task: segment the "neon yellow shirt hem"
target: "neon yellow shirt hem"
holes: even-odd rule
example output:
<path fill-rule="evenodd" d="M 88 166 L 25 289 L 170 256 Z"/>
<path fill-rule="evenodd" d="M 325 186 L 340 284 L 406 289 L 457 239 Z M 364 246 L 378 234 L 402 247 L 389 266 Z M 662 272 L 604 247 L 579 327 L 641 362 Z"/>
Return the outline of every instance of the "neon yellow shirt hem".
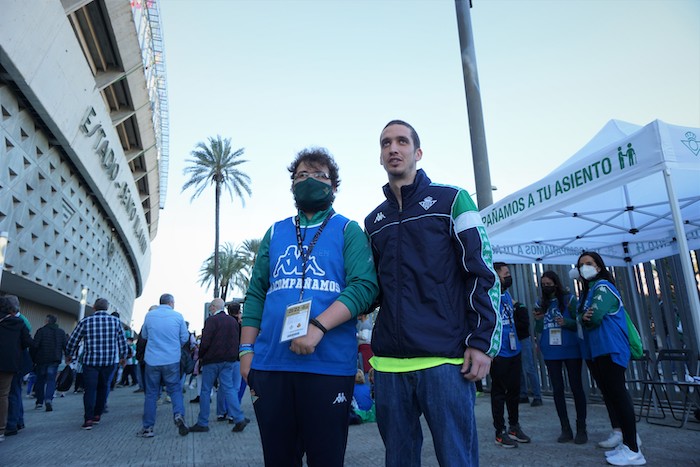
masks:
<path fill-rule="evenodd" d="M 460 365 L 464 364 L 464 358 L 428 357 L 398 358 L 374 356 L 370 358 L 370 363 L 373 368 L 378 371 L 390 373 L 398 373 L 422 370 L 445 364 Z"/>

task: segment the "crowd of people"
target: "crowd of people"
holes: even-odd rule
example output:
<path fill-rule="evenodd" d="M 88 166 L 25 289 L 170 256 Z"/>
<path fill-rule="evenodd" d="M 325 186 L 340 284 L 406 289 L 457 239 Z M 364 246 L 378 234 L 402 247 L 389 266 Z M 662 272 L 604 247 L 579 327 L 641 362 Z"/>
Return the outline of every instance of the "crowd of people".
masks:
<path fill-rule="evenodd" d="M 613 431 L 609 438 L 597 444 L 610 449 L 604 454 L 611 465 L 644 465 L 631 398 L 625 386 L 625 372 L 630 356 L 625 305 L 603 260 L 596 252 L 582 252 L 576 267 L 581 290 L 578 299 L 551 270 L 539 279 L 540 293 L 532 314 L 509 294 L 513 281 L 508 265 L 495 261 L 480 214 L 466 190 L 433 182 L 417 164 L 424 157 L 417 131 L 405 121 L 392 120 L 380 131 L 380 162 L 389 179 L 383 189 L 386 199 L 364 219 L 364 227 L 334 211 L 333 203 L 340 183 L 339 168 L 326 148 L 302 149 L 288 168 L 297 213 L 273 224 L 264 234 L 246 294 L 242 316 L 239 305 L 213 299 L 200 339 L 195 339 L 169 293 L 148 311 L 139 336 L 127 334 L 105 299 L 95 300 L 95 313 L 81 320 L 69 336 L 59 329 L 51 314 L 32 340 L 28 320 L 22 318 L 16 296 L 0 297 L 0 432 L 10 436 L 22 428 L 21 377 L 28 372 L 32 357 L 36 376 L 36 407 L 51 410 L 57 369 L 63 356 L 68 364 L 79 358 L 84 404 L 82 429 L 91 430 L 106 411 L 111 384 L 140 385 L 136 392 L 145 392 L 140 438 L 155 437 L 156 405 L 164 389 L 172 405 L 173 422 L 180 435 L 209 432 L 211 395 L 217 385 L 216 419 L 233 424 L 232 432 L 241 432 L 249 422 L 240 405 L 245 386 L 249 386 L 266 466 L 301 465 L 304 456 L 309 466 L 343 466 L 349 424 L 375 420 L 385 448 L 385 466 L 420 465 L 422 442 L 420 416 L 427 420 L 439 465 L 478 466 L 479 457 L 474 409 L 477 385 L 489 375 L 495 444 L 507 448 L 538 441 L 525 434 L 518 404 L 529 401 L 528 384 L 534 407 L 542 406 L 541 384 L 533 362 L 538 348 L 545 363 L 561 428 L 557 442 L 587 443 L 586 401 L 581 378 L 584 360 L 603 396 Z M 197 381 L 199 412 L 195 425 L 186 426 L 183 390 L 187 373 L 193 373 L 190 385 Z M 575 431 L 569 418 L 564 393 L 564 371 L 568 378 L 576 410 Z M 531 316 L 535 321 L 536 346 L 530 338 Z"/>

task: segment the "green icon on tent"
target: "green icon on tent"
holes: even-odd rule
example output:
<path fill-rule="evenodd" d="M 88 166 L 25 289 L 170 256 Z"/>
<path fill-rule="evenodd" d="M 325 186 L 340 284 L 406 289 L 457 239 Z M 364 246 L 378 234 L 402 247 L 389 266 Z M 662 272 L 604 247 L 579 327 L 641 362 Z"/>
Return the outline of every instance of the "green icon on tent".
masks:
<path fill-rule="evenodd" d="M 628 166 L 632 167 L 635 163 L 635 156 L 636 154 L 633 148 L 631 143 L 627 143 L 627 150 L 624 154 L 622 151 L 622 146 L 618 147 L 618 160 L 619 158 L 620 169 L 625 169 L 625 158 L 627 158 Z"/>
<path fill-rule="evenodd" d="M 695 133 L 689 131 L 685 133 L 686 140 L 681 140 L 682 143 L 696 156 L 700 155 L 700 143 L 696 139 Z"/>

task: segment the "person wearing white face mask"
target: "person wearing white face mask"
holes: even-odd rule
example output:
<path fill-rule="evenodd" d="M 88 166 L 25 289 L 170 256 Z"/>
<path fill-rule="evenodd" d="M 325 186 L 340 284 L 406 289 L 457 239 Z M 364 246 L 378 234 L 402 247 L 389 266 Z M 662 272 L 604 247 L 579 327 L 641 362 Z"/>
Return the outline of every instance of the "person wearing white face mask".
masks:
<path fill-rule="evenodd" d="M 600 255 L 594 252 L 582 252 L 577 263 L 583 285 L 578 313 L 579 336 L 584 338 L 584 353 L 589 353 L 588 358 L 591 371 L 601 390 L 613 427 L 620 426 L 622 434 L 621 442 L 615 449 L 606 452 L 606 459 L 609 464 L 621 466 L 628 465 L 643 465 L 647 462 L 639 447 L 633 403 L 625 384 L 625 372 L 631 355 L 625 309 L 619 293 L 615 286 L 614 281 Z"/>

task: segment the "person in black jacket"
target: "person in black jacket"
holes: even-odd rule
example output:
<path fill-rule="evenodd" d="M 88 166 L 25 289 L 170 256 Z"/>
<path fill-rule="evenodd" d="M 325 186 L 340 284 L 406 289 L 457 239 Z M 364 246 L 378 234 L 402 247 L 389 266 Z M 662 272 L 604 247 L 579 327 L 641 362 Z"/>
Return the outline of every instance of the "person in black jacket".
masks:
<path fill-rule="evenodd" d="M 239 325 L 237 319 L 224 312 L 225 304 L 221 298 L 214 298 L 208 307 L 212 315 L 205 321 L 199 353 L 200 365 L 202 369 L 202 386 L 200 394 L 200 410 L 197 423 L 189 428 L 189 432 L 207 432 L 210 412 L 210 395 L 214 380 L 218 378 L 219 384 L 218 390 L 223 394 L 216 397 L 226 397 L 226 404 L 227 416 L 230 423 L 234 424 L 232 431 L 237 432 L 243 431 L 249 422 L 240 407 L 237 394 L 240 384 L 240 364 L 238 356 L 239 340 Z"/>
<path fill-rule="evenodd" d="M 15 316 L 19 309 L 16 297 L 10 296 L 0 297 L 0 441 L 4 441 L 8 410 L 8 397 L 13 377 L 21 370 L 23 350 L 29 348 L 33 343 L 28 329 L 23 320 Z"/>
<path fill-rule="evenodd" d="M 34 370 L 37 376 L 35 386 L 36 398 L 35 409 L 42 409 L 44 402 L 48 413 L 53 410 L 52 403 L 56 385 L 56 378 L 58 367 L 63 358 L 67 341 L 67 336 L 65 332 L 57 326 L 57 317 L 50 314 L 46 316 L 45 325 L 36 331 L 32 348 L 32 358 L 35 364 Z"/>

